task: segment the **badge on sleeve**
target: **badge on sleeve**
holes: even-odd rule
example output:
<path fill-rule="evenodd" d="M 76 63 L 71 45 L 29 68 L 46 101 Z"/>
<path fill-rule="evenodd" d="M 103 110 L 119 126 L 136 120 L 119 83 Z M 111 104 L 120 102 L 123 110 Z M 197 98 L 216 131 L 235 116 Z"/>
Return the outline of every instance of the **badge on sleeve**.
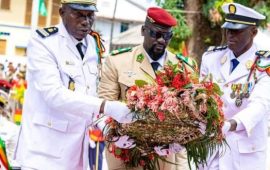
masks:
<path fill-rule="evenodd" d="M 142 63 L 142 62 L 144 59 L 144 58 L 143 54 L 139 54 L 136 59 L 137 62 Z"/>

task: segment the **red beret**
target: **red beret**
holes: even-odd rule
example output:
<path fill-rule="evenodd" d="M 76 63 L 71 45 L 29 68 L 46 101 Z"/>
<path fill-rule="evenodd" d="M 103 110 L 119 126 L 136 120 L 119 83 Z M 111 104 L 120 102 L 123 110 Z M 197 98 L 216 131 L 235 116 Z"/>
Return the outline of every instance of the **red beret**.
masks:
<path fill-rule="evenodd" d="M 12 89 L 12 85 L 7 81 L 2 79 L 0 81 L 0 87 L 3 87 L 9 90 L 11 87 Z"/>
<path fill-rule="evenodd" d="M 167 26 L 172 27 L 170 26 L 175 26 L 177 24 L 177 20 L 169 13 L 165 10 L 161 8 L 157 7 L 150 7 L 147 11 L 147 17 L 150 22 L 155 24 Z"/>

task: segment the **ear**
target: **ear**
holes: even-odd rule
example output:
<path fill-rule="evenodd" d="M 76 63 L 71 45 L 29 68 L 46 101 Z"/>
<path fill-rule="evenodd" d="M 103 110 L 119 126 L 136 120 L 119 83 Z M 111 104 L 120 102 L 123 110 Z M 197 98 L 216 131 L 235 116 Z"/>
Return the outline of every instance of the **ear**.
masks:
<path fill-rule="evenodd" d="M 143 37 L 145 32 L 145 28 L 144 24 L 141 28 L 141 34 Z"/>
<path fill-rule="evenodd" d="M 256 35 L 257 35 L 258 31 L 257 27 L 253 26 L 255 27 L 252 27 L 251 31 L 253 39 Z"/>
<path fill-rule="evenodd" d="M 61 17 L 62 19 L 64 14 L 65 13 L 63 7 L 60 7 L 59 10 L 59 14 Z"/>

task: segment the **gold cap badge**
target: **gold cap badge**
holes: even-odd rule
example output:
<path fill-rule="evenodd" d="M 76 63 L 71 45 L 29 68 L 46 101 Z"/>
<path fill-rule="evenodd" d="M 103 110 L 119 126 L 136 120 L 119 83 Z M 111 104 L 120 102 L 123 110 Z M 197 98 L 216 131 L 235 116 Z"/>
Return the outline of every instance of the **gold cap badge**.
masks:
<path fill-rule="evenodd" d="M 234 4 L 230 4 L 228 7 L 230 15 L 231 14 L 235 14 L 236 12 L 236 6 Z"/>

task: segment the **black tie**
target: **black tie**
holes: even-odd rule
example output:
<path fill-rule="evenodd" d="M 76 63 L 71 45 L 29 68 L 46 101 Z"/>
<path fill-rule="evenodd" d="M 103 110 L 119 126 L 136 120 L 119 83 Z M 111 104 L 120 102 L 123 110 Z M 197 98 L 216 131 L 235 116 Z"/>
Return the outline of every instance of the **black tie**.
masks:
<path fill-rule="evenodd" d="M 233 71 L 237 66 L 239 63 L 239 61 L 235 58 L 231 60 L 232 64 L 232 68 L 231 72 L 233 72 Z"/>
<path fill-rule="evenodd" d="M 152 62 L 151 64 L 154 71 L 157 71 L 160 64 L 157 62 Z"/>
<path fill-rule="evenodd" d="M 82 59 L 84 58 L 84 54 L 82 50 L 82 46 L 83 46 L 82 42 L 79 42 L 76 46 L 77 49 Z"/>

